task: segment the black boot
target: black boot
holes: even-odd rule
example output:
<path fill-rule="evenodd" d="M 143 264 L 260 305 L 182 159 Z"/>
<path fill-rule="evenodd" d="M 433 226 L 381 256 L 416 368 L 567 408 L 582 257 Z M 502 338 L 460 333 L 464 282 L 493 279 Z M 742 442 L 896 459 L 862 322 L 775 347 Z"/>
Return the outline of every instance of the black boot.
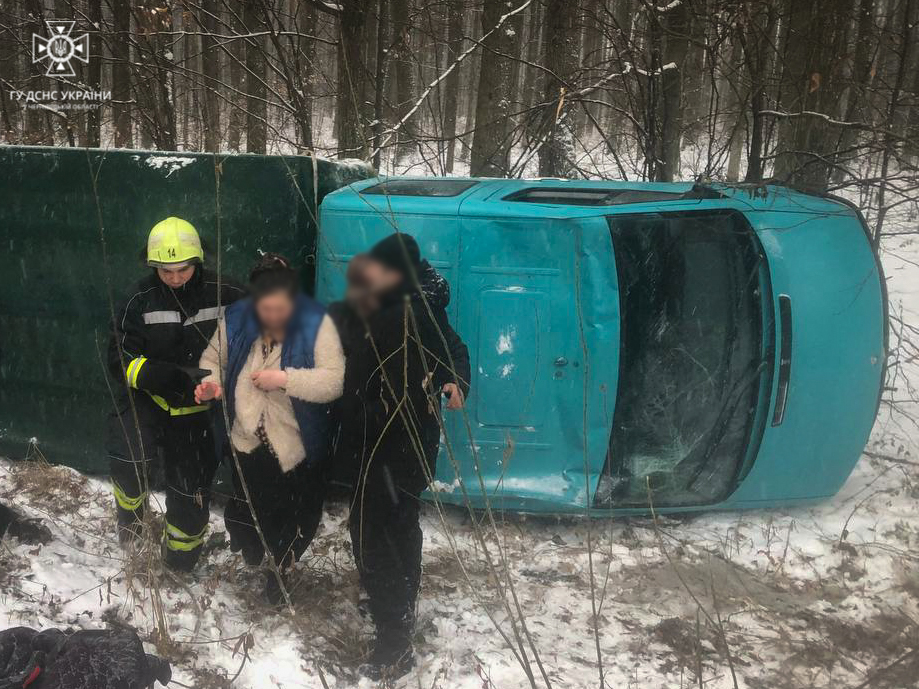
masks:
<path fill-rule="evenodd" d="M 230 550 L 234 553 L 241 552 L 244 561 L 247 565 L 254 566 L 260 566 L 264 558 L 265 550 L 257 533 L 253 534 L 249 534 L 245 537 L 230 530 Z"/>
<path fill-rule="evenodd" d="M 174 550 L 163 544 L 163 563 L 170 569 L 175 572 L 184 574 L 191 572 L 194 568 L 200 556 L 201 546 L 195 548 L 187 551 L 183 550 Z"/>
<path fill-rule="evenodd" d="M 375 640 L 373 649 L 366 665 L 362 666 L 361 670 L 364 675 L 374 680 L 396 680 L 410 671 L 414 664 L 414 657 L 411 639 L 411 631 L 406 629 L 392 630 L 379 629 Z"/>

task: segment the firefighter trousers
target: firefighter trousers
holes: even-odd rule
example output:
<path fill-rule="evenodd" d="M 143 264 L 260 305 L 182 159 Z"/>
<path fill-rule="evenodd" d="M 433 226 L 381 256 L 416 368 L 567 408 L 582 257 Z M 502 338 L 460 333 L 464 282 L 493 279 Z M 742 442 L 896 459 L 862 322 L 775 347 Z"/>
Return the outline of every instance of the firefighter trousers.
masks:
<path fill-rule="evenodd" d="M 206 533 L 209 515 L 210 489 L 218 463 L 216 453 L 210 412 L 204 411 L 185 414 L 173 414 L 162 408 L 145 392 L 133 393 L 134 409 L 126 398 L 109 420 L 107 448 L 120 529 L 130 528 L 138 535 L 151 485 L 161 464 L 165 481 L 166 503 L 164 546 L 166 564 L 176 569 L 190 570 L 198 560 Z"/>

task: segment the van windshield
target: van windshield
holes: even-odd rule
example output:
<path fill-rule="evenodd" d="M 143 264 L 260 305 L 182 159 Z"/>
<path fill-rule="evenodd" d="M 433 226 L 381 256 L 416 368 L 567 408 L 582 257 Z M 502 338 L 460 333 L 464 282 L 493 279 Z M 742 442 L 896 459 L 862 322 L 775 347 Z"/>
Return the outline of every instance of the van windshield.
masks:
<path fill-rule="evenodd" d="M 728 496 L 746 459 L 754 455 L 765 418 L 766 390 L 771 379 L 772 357 L 764 339 L 763 294 L 768 277 L 757 238 L 741 214 L 732 212 L 696 212 L 609 216 L 619 284 L 621 332 L 620 375 L 606 470 L 597 492 L 597 501 L 604 506 L 648 505 L 665 506 L 712 503 Z"/>

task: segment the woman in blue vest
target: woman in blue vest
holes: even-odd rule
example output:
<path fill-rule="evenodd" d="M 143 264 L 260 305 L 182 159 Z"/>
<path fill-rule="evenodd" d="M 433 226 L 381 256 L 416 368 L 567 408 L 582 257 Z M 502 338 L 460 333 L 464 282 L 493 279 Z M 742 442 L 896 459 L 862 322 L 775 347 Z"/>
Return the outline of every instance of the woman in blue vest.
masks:
<path fill-rule="evenodd" d="M 201 358 L 200 367 L 214 372 L 195 389 L 198 402 L 224 398 L 230 424 L 230 439 L 235 457 L 232 463 L 235 493 L 225 509 L 225 521 L 233 552 L 241 552 L 248 565 L 261 565 L 265 552 L 262 536 L 275 563 L 284 573 L 301 557 L 317 530 L 322 514 L 322 469 L 328 445 L 329 404 L 341 395 L 345 363 L 338 332 L 322 306 L 301 292 L 298 274 L 283 257 L 266 253 L 250 273 L 250 297 L 235 303 L 226 310 L 225 317 Z M 282 601 L 281 582 L 269 571 L 266 581 L 266 594 L 273 603 Z"/>

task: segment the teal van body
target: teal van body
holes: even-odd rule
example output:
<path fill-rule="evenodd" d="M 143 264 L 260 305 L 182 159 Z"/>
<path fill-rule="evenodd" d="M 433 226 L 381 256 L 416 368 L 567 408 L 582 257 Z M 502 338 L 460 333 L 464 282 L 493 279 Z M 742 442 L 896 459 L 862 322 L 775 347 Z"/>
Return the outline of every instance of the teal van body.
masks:
<path fill-rule="evenodd" d="M 341 298 L 347 261 L 396 229 L 416 236 L 423 254 L 452 285 L 449 318 L 469 347 L 472 369 L 471 392 L 463 412 L 444 413 L 445 429 L 433 490 L 442 502 L 529 512 L 609 514 L 725 509 L 801 504 L 832 496 L 842 486 L 864 449 L 877 412 L 886 359 L 886 297 L 883 277 L 859 212 L 840 200 L 804 195 L 781 187 L 741 188 L 650 183 L 394 177 L 360 181 L 329 194 L 321 204 L 315 293 L 323 302 Z"/>

